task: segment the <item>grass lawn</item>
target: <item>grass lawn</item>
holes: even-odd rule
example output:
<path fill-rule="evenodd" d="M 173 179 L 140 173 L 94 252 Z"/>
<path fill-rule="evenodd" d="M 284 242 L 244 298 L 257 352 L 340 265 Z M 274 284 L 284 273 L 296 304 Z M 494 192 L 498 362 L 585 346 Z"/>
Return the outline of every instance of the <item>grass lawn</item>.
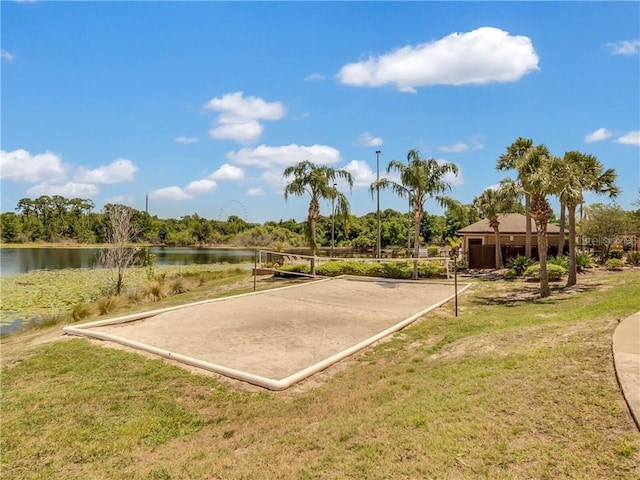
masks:
<path fill-rule="evenodd" d="M 104 348 L 80 338 L 40 343 L 61 329 L 28 332 L 3 339 L 2 374 L 2 478 L 217 479 L 370 479 L 549 478 L 636 479 L 640 477 L 640 438 L 616 382 L 610 343 L 617 321 L 640 310 L 640 272 L 585 274 L 576 289 L 555 289 L 550 299 L 534 300 L 537 285 L 496 281 L 477 282 L 460 300 L 460 317 L 453 317 L 453 305 L 446 305 L 391 338 L 283 392 L 269 393 L 240 383 L 190 371 L 121 349 Z"/>

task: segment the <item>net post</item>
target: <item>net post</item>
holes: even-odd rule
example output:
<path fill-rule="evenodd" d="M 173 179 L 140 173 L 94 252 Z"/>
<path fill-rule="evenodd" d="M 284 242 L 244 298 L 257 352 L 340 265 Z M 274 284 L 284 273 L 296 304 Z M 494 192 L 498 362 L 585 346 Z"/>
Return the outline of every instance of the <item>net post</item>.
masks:
<path fill-rule="evenodd" d="M 253 279 L 253 289 L 254 293 L 256 291 L 257 275 L 258 252 L 258 249 L 255 249 L 254 256 L 254 260 Z"/>

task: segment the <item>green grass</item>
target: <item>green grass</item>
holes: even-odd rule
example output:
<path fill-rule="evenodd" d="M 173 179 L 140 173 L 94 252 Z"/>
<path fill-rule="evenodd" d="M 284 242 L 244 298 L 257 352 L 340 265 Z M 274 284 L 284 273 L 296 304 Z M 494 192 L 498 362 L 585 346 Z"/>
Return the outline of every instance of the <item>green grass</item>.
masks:
<path fill-rule="evenodd" d="M 276 478 L 307 479 L 519 478 L 636 479 L 640 474 L 640 439 L 616 383 L 611 354 L 611 337 L 617 321 L 639 310 L 640 274 L 625 272 L 582 277 L 579 289 L 556 289 L 550 298 L 534 301 L 535 284 L 480 281 L 460 299 L 460 316 L 455 318 L 449 304 L 396 335 L 282 393 L 268 393 L 229 380 L 225 382 L 121 350 L 100 347 L 80 339 L 27 347 L 28 334 L 8 338 L 2 368 L 2 478 L 219 479 L 253 479 Z"/>

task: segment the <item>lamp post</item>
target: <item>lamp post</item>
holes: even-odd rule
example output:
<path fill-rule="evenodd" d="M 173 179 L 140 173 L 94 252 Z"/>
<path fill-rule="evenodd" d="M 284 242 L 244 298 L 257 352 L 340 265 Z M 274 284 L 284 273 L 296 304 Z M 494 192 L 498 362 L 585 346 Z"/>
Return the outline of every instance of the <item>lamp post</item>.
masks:
<path fill-rule="evenodd" d="M 333 185 L 334 192 L 333 190 L 332 201 L 332 217 L 331 215 L 332 220 L 331 239 L 331 257 L 335 256 L 334 255 L 335 233 L 335 198 L 337 193 L 336 188 L 337 184 L 335 182 Z"/>
<path fill-rule="evenodd" d="M 380 216 L 380 201 L 379 182 L 380 178 L 379 167 L 379 156 L 381 152 L 380 150 L 376 150 L 377 178 L 376 188 L 377 194 L 377 243 L 376 256 L 378 259 L 381 258 L 381 239 Z"/>

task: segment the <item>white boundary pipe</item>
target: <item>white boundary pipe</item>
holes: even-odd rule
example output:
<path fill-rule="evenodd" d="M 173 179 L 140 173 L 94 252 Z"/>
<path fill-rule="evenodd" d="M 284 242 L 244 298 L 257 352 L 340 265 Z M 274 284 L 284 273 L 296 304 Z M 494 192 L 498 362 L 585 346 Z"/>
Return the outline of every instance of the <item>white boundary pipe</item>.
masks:
<path fill-rule="evenodd" d="M 205 361 L 113 335 L 87 330 L 94 327 L 124 323 L 151 317 L 158 314 L 198 305 L 220 301 L 272 291 L 298 287 L 303 285 L 293 285 L 270 290 L 196 302 L 179 306 L 166 308 L 73 326 L 64 327 L 63 331 L 68 334 L 90 337 L 113 342 L 197 367 L 209 371 L 259 386 L 270 390 L 281 391 L 302 380 L 321 371 L 387 336 L 404 328 L 414 322 L 420 317 L 453 299 L 455 295 L 450 296 L 409 317 L 373 336 L 338 353 L 285 378 L 278 380 L 257 375 Z M 333 278 L 353 278 L 362 281 L 373 281 L 423 283 L 419 281 L 388 279 L 368 277 L 341 276 Z M 462 293 L 472 285 L 468 282 L 458 292 Z M 322 282 L 333 279 L 318 280 Z M 450 283 L 442 282 L 428 282 L 433 283 Z"/>

